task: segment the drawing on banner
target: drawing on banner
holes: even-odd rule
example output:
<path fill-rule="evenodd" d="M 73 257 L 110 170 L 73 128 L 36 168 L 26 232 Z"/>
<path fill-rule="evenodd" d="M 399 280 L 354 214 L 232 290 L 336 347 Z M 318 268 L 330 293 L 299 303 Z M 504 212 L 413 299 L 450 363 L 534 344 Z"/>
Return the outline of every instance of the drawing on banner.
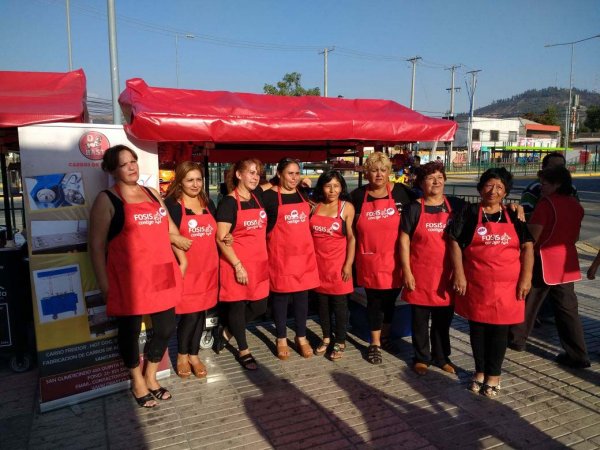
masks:
<path fill-rule="evenodd" d="M 41 221 L 37 221 L 31 220 L 31 248 L 32 254 L 42 254 L 63 253 L 82 252 L 87 251 L 87 241 L 88 225 L 86 220 Z"/>
<path fill-rule="evenodd" d="M 85 197 L 82 176 L 80 172 L 72 172 L 70 173 L 62 173 L 34 176 L 25 178 L 25 182 L 28 196 L 30 201 L 30 209 L 34 211 L 39 210 L 65 207 L 72 206 L 81 206 L 85 204 Z"/>
<path fill-rule="evenodd" d="M 47 270 L 38 270 L 33 272 L 34 283 L 37 299 L 40 323 L 46 323 L 75 317 L 83 315 L 85 311 L 82 292 L 80 271 L 78 265 L 71 265 Z"/>
<path fill-rule="evenodd" d="M 85 300 L 87 311 L 88 322 L 91 338 L 103 337 L 108 337 L 116 335 L 117 329 L 116 318 L 108 317 L 106 313 L 106 302 L 100 290 L 93 291 L 85 292 Z"/>

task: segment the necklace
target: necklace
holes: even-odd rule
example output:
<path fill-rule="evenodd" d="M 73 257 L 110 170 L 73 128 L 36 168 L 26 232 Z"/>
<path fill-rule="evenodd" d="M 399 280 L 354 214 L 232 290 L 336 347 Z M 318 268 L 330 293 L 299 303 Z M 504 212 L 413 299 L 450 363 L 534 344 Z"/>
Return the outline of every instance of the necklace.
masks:
<path fill-rule="evenodd" d="M 251 198 L 252 196 L 249 192 L 247 196 L 247 197 L 243 195 L 242 194 L 238 189 L 238 196 L 239 196 L 241 200 L 245 201 L 249 201 Z"/>
<path fill-rule="evenodd" d="M 484 209 L 482 207 L 482 211 L 484 218 L 485 216 L 486 222 L 491 222 L 488 217 Z M 502 214 L 500 214 L 498 218 L 498 219 L 494 222 L 499 223 L 502 217 Z M 502 210 L 498 211 L 501 212 Z M 494 212 L 493 214 L 495 214 Z"/>

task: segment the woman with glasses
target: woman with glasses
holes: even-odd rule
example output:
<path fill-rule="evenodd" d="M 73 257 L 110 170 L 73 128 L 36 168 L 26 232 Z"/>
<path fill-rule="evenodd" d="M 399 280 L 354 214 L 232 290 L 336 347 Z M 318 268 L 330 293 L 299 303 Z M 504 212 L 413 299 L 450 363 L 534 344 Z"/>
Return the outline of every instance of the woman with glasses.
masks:
<path fill-rule="evenodd" d="M 382 364 L 381 348 L 388 350 L 392 349 L 390 335 L 391 327 L 396 300 L 400 292 L 402 281 L 399 247 L 400 218 L 403 207 L 417 197 L 404 185 L 389 182 L 392 166 L 389 158 L 383 152 L 372 152 L 366 160 L 363 169 L 368 185 L 357 188 L 352 192 L 351 196 L 356 212 L 354 225 L 357 244 L 356 251 L 356 268 L 357 284 L 365 288 L 367 303 L 367 313 L 371 334 L 371 341 L 367 353 L 367 360 L 373 364 Z"/>
<path fill-rule="evenodd" d="M 177 329 L 178 347 L 176 370 L 179 377 L 186 378 L 193 372 L 196 377 L 201 378 L 206 377 L 207 373 L 206 367 L 199 358 L 200 341 L 204 328 L 207 310 L 215 306 L 217 302 L 218 280 L 218 254 L 215 240 L 216 230 L 216 222 L 214 218 L 216 211 L 215 205 L 208 197 L 204 189 L 204 181 L 201 168 L 197 163 L 186 161 L 178 165 L 175 170 L 175 176 L 166 193 L 165 203 L 170 214 L 181 235 L 173 238 L 179 246 L 187 249 L 188 266 L 184 280 L 182 297 L 176 306 L 176 312 L 180 317 Z"/>
<path fill-rule="evenodd" d="M 263 201 L 268 220 L 267 233 L 267 245 L 269 260 L 271 300 L 277 336 L 276 349 L 277 357 L 282 360 L 287 360 L 290 356 L 287 340 L 287 319 L 288 303 L 292 302 L 294 311 L 296 330 L 295 344 L 298 352 L 305 358 L 311 357 L 313 353 L 312 349 L 306 338 L 306 323 L 308 311 L 308 290 L 318 287 L 320 283 L 312 237 L 309 224 L 310 208 L 307 195 L 300 190 L 300 167 L 298 161 L 286 157 L 277 164 L 277 175 L 271 182 L 274 186 L 263 193 Z"/>
<path fill-rule="evenodd" d="M 468 205 L 448 226 L 450 252 L 453 265 L 453 288 L 455 292 L 455 309 L 458 314 L 469 320 L 471 346 L 475 362 L 475 373 L 468 388 L 473 392 L 480 393 L 488 397 L 495 397 L 499 394 L 501 370 L 506 350 L 510 325 L 524 322 L 525 298 L 531 288 L 533 261 L 533 240 L 525 224 L 518 219 L 516 213 L 504 207 L 503 202 L 512 187 L 512 174 L 503 168 L 492 168 L 483 173 L 477 185 L 481 199 L 479 204 Z"/>

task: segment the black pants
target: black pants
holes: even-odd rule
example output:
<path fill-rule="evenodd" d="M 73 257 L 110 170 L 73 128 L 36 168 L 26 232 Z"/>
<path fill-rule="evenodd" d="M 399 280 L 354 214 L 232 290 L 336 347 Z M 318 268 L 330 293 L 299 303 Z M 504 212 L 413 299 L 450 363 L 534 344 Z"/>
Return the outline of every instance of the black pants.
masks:
<path fill-rule="evenodd" d="M 441 367 L 445 364 L 450 362 L 449 357 L 451 353 L 449 330 L 454 314 L 454 306 L 443 306 L 435 307 L 431 306 L 411 305 L 412 343 L 415 355 L 413 361 L 428 364 L 433 364 Z M 431 327 L 429 327 L 429 320 L 431 316 Z"/>
<path fill-rule="evenodd" d="M 367 301 L 367 313 L 370 329 L 372 331 L 377 331 L 382 330 L 382 324 L 391 325 L 393 318 L 396 300 L 400 292 L 400 289 L 375 289 L 365 288 L 365 290 Z"/>
<path fill-rule="evenodd" d="M 183 355 L 187 354 L 194 355 L 198 354 L 200 347 L 200 340 L 205 327 L 206 311 L 197 312 L 180 315 L 179 323 L 177 327 L 178 349 L 178 353 Z"/>
<path fill-rule="evenodd" d="M 145 352 L 147 360 L 154 363 L 160 362 L 168 345 L 168 341 L 175 330 L 176 324 L 175 308 L 172 308 L 161 312 L 150 314 L 152 321 L 152 332 L 146 343 Z M 132 369 L 139 366 L 139 337 L 141 329 L 142 319 L 142 315 L 135 315 L 131 316 L 117 316 L 118 336 L 117 340 L 120 354 L 126 367 Z"/>
<path fill-rule="evenodd" d="M 589 361 L 585 342 L 583 329 L 578 311 L 578 303 L 574 288 L 574 283 L 569 283 L 549 286 L 544 282 L 540 257 L 536 257 L 533 271 L 532 288 L 526 299 L 525 323 L 511 326 L 509 339 L 514 345 L 524 346 L 534 326 L 536 317 L 546 297 L 552 301 L 557 329 L 561 344 L 569 357 L 575 361 Z"/>
<path fill-rule="evenodd" d="M 503 361 L 506 353 L 508 332 L 510 325 L 499 325 L 482 323 L 469 321 L 471 346 L 475 363 L 475 371 L 490 376 L 500 376 Z"/>
<path fill-rule="evenodd" d="M 276 328 L 277 338 L 282 339 L 287 337 L 287 318 L 288 304 L 291 300 L 293 303 L 296 331 L 296 337 L 306 337 L 306 323 L 308 312 L 308 290 L 291 293 L 272 293 L 271 295 L 273 316 Z"/>
<path fill-rule="evenodd" d="M 255 301 L 246 301 L 246 300 L 230 302 L 221 302 L 227 305 L 227 327 L 236 340 L 240 352 L 248 349 L 246 337 L 246 328 L 248 323 L 266 313 L 267 305 L 267 298 L 264 299 Z"/>
<path fill-rule="evenodd" d="M 331 295 L 318 293 L 319 316 L 321 324 L 322 333 L 324 338 L 331 338 L 331 329 L 332 331 L 331 321 L 332 311 L 335 322 L 335 343 L 344 344 L 346 339 L 347 324 L 348 318 L 348 306 L 347 308 L 348 295 Z"/>

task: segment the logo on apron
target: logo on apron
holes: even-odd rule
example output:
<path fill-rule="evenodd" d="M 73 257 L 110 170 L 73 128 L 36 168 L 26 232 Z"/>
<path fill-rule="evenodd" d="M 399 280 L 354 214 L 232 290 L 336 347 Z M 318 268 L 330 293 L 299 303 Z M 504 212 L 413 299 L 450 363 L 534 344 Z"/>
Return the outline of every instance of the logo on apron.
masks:
<path fill-rule="evenodd" d="M 284 220 L 289 224 L 296 224 L 305 222 L 307 217 L 305 213 L 303 212 L 299 214 L 297 210 L 292 210 L 289 215 L 284 215 Z"/>

